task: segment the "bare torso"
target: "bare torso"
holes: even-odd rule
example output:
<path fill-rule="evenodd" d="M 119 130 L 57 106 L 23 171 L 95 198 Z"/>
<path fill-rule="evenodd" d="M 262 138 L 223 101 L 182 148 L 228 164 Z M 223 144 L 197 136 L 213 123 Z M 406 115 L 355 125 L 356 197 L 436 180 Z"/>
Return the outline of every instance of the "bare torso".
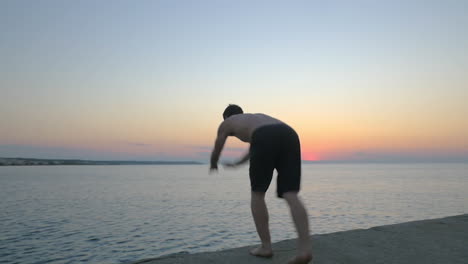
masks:
<path fill-rule="evenodd" d="M 220 126 L 220 130 L 227 134 L 229 136 L 234 136 L 242 141 L 246 142 L 250 142 L 253 132 L 258 128 L 262 126 L 276 124 L 285 124 L 279 120 L 264 114 L 237 114 L 239 115 L 234 115 L 226 119 Z"/>

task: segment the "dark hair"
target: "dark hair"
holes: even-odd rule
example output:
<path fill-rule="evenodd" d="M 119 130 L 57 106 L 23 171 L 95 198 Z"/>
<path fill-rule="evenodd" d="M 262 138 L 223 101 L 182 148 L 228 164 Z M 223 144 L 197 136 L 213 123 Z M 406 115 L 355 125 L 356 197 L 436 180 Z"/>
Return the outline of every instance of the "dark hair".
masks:
<path fill-rule="evenodd" d="M 229 105 L 225 110 L 223 113 L 223 119 L 225 119 L 233 115 L 239 114 L 243 114 L 243 112 L 242 108 L 237 105 L 231 104 L 229 104 Z"/>

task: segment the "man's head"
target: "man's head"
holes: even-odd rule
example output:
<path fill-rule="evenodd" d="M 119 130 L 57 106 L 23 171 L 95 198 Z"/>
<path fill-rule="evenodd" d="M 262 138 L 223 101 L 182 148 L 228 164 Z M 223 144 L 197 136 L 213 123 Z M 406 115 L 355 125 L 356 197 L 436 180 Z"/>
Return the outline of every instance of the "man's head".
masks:
<path fill-rule="evenodd" d="M 239 114 L 243 114 L 243 112 L 242 108 L 237 105 L 231 104 L 225 109 L 225 111 L 223 113 L 223 119 L 227 119 L 229 117 L 233 115 Z"/>

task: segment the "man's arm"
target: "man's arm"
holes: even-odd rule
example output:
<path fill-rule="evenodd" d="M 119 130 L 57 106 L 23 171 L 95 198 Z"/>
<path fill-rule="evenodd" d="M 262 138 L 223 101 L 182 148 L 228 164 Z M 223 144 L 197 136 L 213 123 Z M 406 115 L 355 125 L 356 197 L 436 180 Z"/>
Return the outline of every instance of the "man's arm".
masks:
<path fill-rule="evenodd" d="M 241 159 L 236 162 L 233 163 L 229 163 L 225 164 L 225 166 L 230 167 L 234 167 L 242 164 L 246 162 L 250 159 L 250 151 L 248 151 Z"/>
<path fill-rule="evenodd" d="M 210 164 L 210 169 L 217 169 L 217 165 L 219 158 L 220 155 L 226 141 L 228 134 L 228 132 L 225 123 L 223 122 L 220 126 L 218 130 L 217 139 L 216 137 L 214 148 L 211 155 Z"/>
<path fill-rule="evenodd" d="M 243 157 L 243 158 L 239 160 L 239 161 L 234 164 L 239 165 L 240 165 L 246 162 L 250 159 L 250 151 L 248 151 Z"/>

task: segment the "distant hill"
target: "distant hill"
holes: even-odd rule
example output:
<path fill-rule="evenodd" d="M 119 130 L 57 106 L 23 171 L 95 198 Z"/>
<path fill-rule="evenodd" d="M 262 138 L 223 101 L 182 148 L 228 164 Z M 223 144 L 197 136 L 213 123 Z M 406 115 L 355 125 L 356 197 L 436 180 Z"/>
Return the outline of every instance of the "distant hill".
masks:
<path fill-rule="evenodd" d="M 69 159 L 46 159 L 24 158 L 0 158 L 0 166 L 17 166 L 40 165 L 191 165 L 204 164 L 200 162 L 190 161 L 97 161 L 91 160 Z"/>

